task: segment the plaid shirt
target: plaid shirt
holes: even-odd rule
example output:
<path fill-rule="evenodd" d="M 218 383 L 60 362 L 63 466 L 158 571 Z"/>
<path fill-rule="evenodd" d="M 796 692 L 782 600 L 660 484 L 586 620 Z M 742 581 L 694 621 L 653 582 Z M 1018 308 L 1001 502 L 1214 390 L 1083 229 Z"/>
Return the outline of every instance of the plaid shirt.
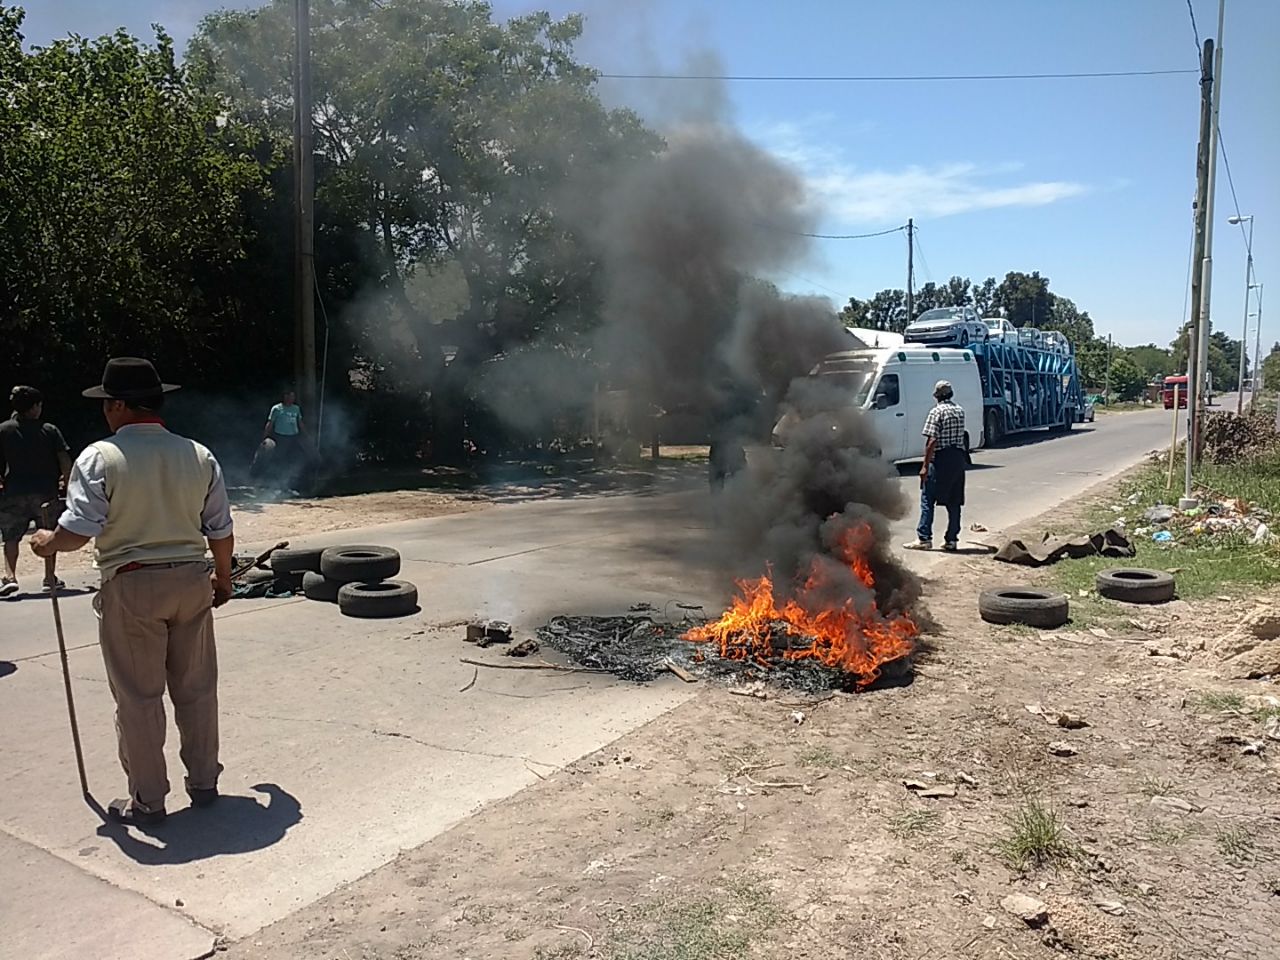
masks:
<path fill-rule="evenodd" d="M 938 449 L 954 448 L 965 449 L 965 411 L 950 398 L 939 402 L 930 410 L 926 418 L 922 432 L 924 437 L 936 439 Z"/>

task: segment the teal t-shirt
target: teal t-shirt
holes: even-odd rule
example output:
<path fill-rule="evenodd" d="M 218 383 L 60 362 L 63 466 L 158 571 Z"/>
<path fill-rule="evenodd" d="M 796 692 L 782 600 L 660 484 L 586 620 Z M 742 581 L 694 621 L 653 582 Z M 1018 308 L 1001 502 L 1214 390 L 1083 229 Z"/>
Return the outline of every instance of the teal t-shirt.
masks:
<path fill-rule="evenodd" d="M 270 411 L 269 418 L 274 433 L 279 436 L 296 436 L 299 432 L 299 425 L 302 415 L 300 406 L 293 404 L 287 406 L 278 402 Z"/>

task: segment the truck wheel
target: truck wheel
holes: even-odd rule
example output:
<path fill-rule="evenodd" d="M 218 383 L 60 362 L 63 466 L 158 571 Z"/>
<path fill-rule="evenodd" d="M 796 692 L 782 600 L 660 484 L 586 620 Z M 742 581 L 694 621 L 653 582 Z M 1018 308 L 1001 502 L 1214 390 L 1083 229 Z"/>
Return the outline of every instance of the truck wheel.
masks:
<path fill-rule="evenodd" d="M 409 582 L 391 580 L 374 583 L 348 583 L 339 588 L 337 600 L 340 611 L 347 616 L 365 618 L 383 618 L 404 616 L 414 613 L 418 608 L 418 592 L 416 586 Z"/>
<path fill-rule="evenodd" d="M 1150 604 L 1171 601 L 1175 595 L 1175 581 L 1173 575 L 1163 571 L 1139 568 L 1114 568 L 1097 573 L 1095 581 L 1096 588 L 1100 596 L 1123 602 Z"/>
<path fill-rule="evenodd" d="M 979 596 L 978 606 L 981 618 L 989 623 L 1000 624 L 1022 624 L 1043 629 L 1056 628 L 1066 623 L 1069 617 L 1069 601 L 1065 594 L 1048 592 L 1025 586 L 1007 586 L 982 591 Z"/>
<path fill-rule="evenodd" d="M 987 446 L 991 446 L 999 442 L 1002 438 L 1002 419 L 998 410 L 992 408 L 987 410 L 985 417 L 985 434 Z"/>

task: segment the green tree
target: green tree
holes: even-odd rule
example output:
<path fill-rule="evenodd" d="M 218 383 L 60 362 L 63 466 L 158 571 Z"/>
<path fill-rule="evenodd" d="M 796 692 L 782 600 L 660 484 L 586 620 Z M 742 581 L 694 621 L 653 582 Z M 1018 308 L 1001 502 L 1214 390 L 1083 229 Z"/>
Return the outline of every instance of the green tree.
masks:
<path fill-rule="evenodd" d="M 851 297 L 848 302 L 841 310 L 839 315 L 840 321 L 845 327 L 858 327 L 865 328 L 869 326 L 870 308 L 870 302 Z"/>
<path fill-rule="evenodd" d="M 945 290 L 933 282 L 927 282 L 915 292 L 913 300 L 913 316 L 909 319 L 914 320 L 922 313 L 928 310 L 948 305 L 945 300 Z"/>
<path fill-rule="evenodd" d="M 1241 354 L 1241 343 L 1237 340 L 1233 340 L 1224 331 L 1214 331 L 1210 338 L 1210 369 L 1213 373 L 1215 388 L 1222 391 L 1233 391 L 1239 388 L 1239 373 Z M 1216 346 L 1220 362 L 1215 366 L 1214 350 Z M 1245 359 L 1246 370 L 1248 367 L 1248 357 L 1246 352 Z"/>
<path fill-rule="evenodd" d="M 584 23 L 578 15 L 558 20 L 543 11 L 496 23 L 489 4 L 467 0 L 316 0 L 312 12 L 318 207 L 363 232 L 359 245 L 384 296 L 361 295 L 374 308 L 354 311 L 361 350 L 401 385 L 418 385 L 434 406 L 439 454 L 459 452 L 466 393 L 485 361 L 534 341 L 576 351 L 599 316 L 594 253 L 575 228 L 589 219 L 586 212 L 607 201 L 599 173 L 652 155 L 662 144 L 629 110 L 605 110 L 594 92 L 595 72 L 575 61 L 572 50 Z M 272 0 L 257 10 L 220 12 L 205 19 L 192 43 L 192 58 L 206 65 L 238 117 L 269 129 L 282 148 L 290 136 L 292 107 L 288 60 L 279 54 L 289 46 L 292 0 Z M 414 271 L 456 265 L 467 287 L 466 307 L 454 317 L 431 316 L 405 290 Z"/>
<path fill-rule="evenodd" d="M 92 381 L 106 356 L 133 353 L 152 357 L 169 376 L 184 378 L 188 384 L 240 382 L 280 347 L 271 334 L 238 311 L 242 293 L 231 280 L 247 246 L 246 207 L 261 196 L 264 179 L 252 130 L 225 116 L 221 100 L 202 91 L 195 73 L 177 64 L 171 39 L 160 30 L 150 47 L 121 32 L 95 40 L 74 37 L 26 52 L 22 47 L 22 10 L 0 6 L 0 325 L 7 341 L 0 355 L 0 382 L 35 381 L 62 400 L 73 385 Z"/>
<path fill-rule="evenodd" d="M 1280 342 L 1276 342 L 1262 363 L 1262 387 L 1269 390 L 1280 390 Z"/>
<path fill-rule="evenodd" d="M 988 277 L 980 284 L 972 288 L 973 299 L 975 308 L 981 317 L 989 317 L 998 315 L 997 312 L 1000 308 L 998 297 L 999 286 L 994 277 Z"/>
<path fill-rule="evenodd" d="M 902 332 L 907 324 L 905 300 L 905 291 L 898 289 L 886 289 L 877 293 L 868 304 L 867 326 L 874 329 L 898 332 Z"/>
<path fill-rule="evenodd" d="M 1039 322 L 1038 326 L 1042 329 L 1059 331 L 1065 335 L 1067 339 L 1077 346 L 1090 340 L 1094 335 L 1093 323 L 1087 311 L 1080 311 L 1072 300 L 1050 293 L 1049 298 L 1050 309 L 1048 317 Z"/>
<path fill-rule="evenodd" d="M 1149 382 L 1153 379 L 1172 375 L 1175 371 L 1174 358 L 1171 350 L 1158 347 L 1154 343 L 1140 346 L 1128 348 L 1130 357 L 1136 362 L 1143 371 Z"/>
<path fill-rule="evenodd" d="M 941 292 L 942 306 L 967 306 L 973 304 L 972 284 L 969 279 L 953 275 Z"/>
<path fill-rule="evenodd" d="M 997 297 L 1004 314 L 1016 327 L 1027 326 L 1039 327 L 1051 319 L 1051 295 L 1049 291 L 1049 280 L 1037 271 L 1030 274 L 1010 271 L 998 288 Z"/>
<path fill-rule="evenodd" d="M 1136 400 L 1142 396 L 1147 380 L 1142 370 L 1124 350 L 1113 352 L 1109 378 L 1111 395 L 1122 401 Z"/>
<path fill-rule="evenodd" d="M 1092 338 L 1084 342 L 1076 344 L 1076 361 L 1082 384 L 1088 389 L 1101 390 L 1105 384 L 1108 359 L 1108 344 L 1105 339 Z M 1117 352 L 1117 348 L 1111 347 L 1111 356 L 1113 361 Z"/>

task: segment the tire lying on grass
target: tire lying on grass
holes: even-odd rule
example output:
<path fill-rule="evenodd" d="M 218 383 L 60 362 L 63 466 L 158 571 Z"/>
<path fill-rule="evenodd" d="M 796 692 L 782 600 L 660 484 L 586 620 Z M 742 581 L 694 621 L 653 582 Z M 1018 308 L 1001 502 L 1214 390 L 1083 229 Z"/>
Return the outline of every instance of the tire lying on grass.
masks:
<path fill-rule="evenodd" d="M 1112 568 L 1098 572 L 1095 580 L 1097 592 L 1103 597 L 1127 603 L 1146 604 L 1163 603 L 1175 598 L 1175 580 L 1173 575 L 1163 571 L 1140 568 Z"/>
<path fill-rule="evenodd" d="M 1045 629 L 1058 627 L 1066 623 L 1069 617 L 1069 601 L 1065 594 L 1049 592 L 1026 586 L 1016 585 L 989 589 L 980 592 L 978 606 L 981 619 L 994 624 L 1018 624 Z"/>
<path fill-rule="evenodd" d="M 398 551 L 387 547 L 363 545 L 331 547 L 323 551 L 320 561 L 320 571 L 326 578 L 341 583 L 365 582 L 371 583 L 391 578 L 400 572 L 401 560 Z"/>
<path fill-rule="evenodd" d="M 343 584 L 326 578 L 318 573 L 307 571 L 302 575 L 302 590 L 306 598 L 317 601 L 333 603 L 337 602 L 339 590 Z"/>
<path fill-rule="evenodd" d="M 337 598 L 340 611 L 347 616 L 365 618 L 382 618 L 403 616 L 414 613 L 417 609 L 418 591 L 413 584 L 403 581 L 390 580 L 374 583 L 353 582 L 340 586 Z"/>
<path fill-rule="evenodd" d="M 319 573 L 321 557 L 324 552 L 324 548 L 312 548 L 308 549 L 281 549 L 273 552 L 270 558 L 271 569 L 278 573 L 300 573 L 308 571 Z"/>

